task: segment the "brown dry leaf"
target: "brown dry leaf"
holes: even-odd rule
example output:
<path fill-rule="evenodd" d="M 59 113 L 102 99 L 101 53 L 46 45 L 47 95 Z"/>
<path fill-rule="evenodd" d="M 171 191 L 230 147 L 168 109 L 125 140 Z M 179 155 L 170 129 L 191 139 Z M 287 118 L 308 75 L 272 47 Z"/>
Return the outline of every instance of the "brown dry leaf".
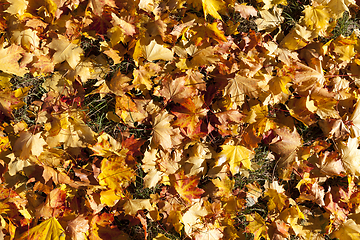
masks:
<path fill-rule="evenodd" d="M 281 158 L 278 164 L 279 167 L 284 167 L 284 166 L 292 163 L 296 156 L 297 149 L 302 145 L 302 139 L 298 132 L 297 132 L 295 128 L 291 131 L 286 127 L 281 127 L 283 128 L 278 128 L 274 130 L 273 130 L 277 137 L 273 140 L 269 147 L 274 152 L 278 154 Z"/>
<path fill-rule="evenodd" d="M 319 173 L 328 176 L 340 175 L 343 172 L 345 172 L 341 159 L 339 159 L 337 154 L 326 151 L 326 152 L 322 154 L 318 157 L 315 159 L 317 160 L 315 163 L 317 168 L 319 169 Z"/>
<path fill-rule="evenodd" d="M 275 141 L 270 144 L 270 149 L 281 156 L 286 156 L 290 154 L 294 151 L 296 151 L 297 148 L 301 146 L 302 142 L 302 140 L 295 128 L 291 132 L 287 127 L 284 127 L 280 128 L 274 129 L 274 132 L 278 137 Z"/>
<path fill-rule="evenodd" d="M 188 86 L 185 86 L 186 82 L 185 81 L 186 77 L 179 77 L 175 79 L 173 79 L 169 78 L 163 81 L 162 82 L 162 87 L 160 91 L 159 89 L 159 94 L 164 97 L 168 100 L 171 100 L 177 103 L 182 103 L 185 99 L 195 95 L 195 93 L 194 89 Z"/>
<path fill-rule="evenodd" d="M 66 61 L 72 69 L 75 69 L 78 63 L 80 62 L 81 56 L 83 52 L 82 48 L 80 46 L 70 42 L 67 38 L 59 34 L 57 39 L 53 39 L 52 42 L 47 45 L 49 48 L 55 50 L 55 54 L 53 56 L 53 60 L 55 64 L 62 63 L 60 62 Z"/>
<path fill-rule="evenodd" d="M 224 95 L 230 95 L 232 101 L 235 107 L 240 105 L 240 107 L 244 104 L 245 100 L 245 96 L 254 97 L 254 98 L 258 97 L 258 93 L 259 89 L 258 82 L 256 79 L 244 77 L 239 75 L 238 75 L 234 78 L 229 80 L 228 84 L 227 85 L 224 90 Z"/>
<path fill-rule="evenodd" d="M 109 83 L 107 84 L 109 89 L 111 90 L 111 92 L 118 96 L 121 96 L 125 95 L 126 92 L 132 88 L 129 84 L 131 80 L 129 77 L 123 74 L 122 74 L 120 70 L 118 70 L 114 75 Z"/>

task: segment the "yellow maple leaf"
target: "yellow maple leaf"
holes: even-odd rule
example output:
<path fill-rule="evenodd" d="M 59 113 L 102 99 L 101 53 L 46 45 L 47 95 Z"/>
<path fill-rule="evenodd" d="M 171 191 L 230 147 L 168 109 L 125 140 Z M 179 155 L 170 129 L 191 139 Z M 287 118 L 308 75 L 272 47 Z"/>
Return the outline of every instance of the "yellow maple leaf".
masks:
<path fill-rule="evenodd" d="M 25 50 L 21 47 L 14 44 L 8 47 L 4 48 L 2 47 L 4 46 L 0 46 L 0 70 L 10 74 L 14 74 L 23 77 L 28 71 L 26 67 L 20 67 L 19 62 L 20 59 L 22 59 L 24 54 L 25 54 Z"/>
<path fill-rule="evenodd" d="M 53 39 L 51 43 L 48 44 L 48 47 L 56 51 L 53 56 L 53 60 L 55 64 L 60 63 L 64 61 L 68 61 L 67 62 L 72 69 L 76 69 L 75 68 L 80 61 L 81 56 L 83 52 L 82 48 L 80 46 L 70 42 L 67 38 L 59 34 L 57 39 Z"/>
<path fill-rule="evenodd" d="M 171 50 L 167 48 L 163 45 L 158 44 L 154 38 L 148 45 L 147 45 L 143 47 L 144 49 L 144 57 L 149 61 L 160 60 L 164 60 L 169 61 L 173 59 L 173 53 Z"/>
<path fill-rule="evenodd" d="M 255 22 L 257 25 L 258 31 L 266 30 L 266 31 L 270 32 L 274 30 L 276 28 L 284 21 L 284 17 L 281 16 L 282 14 L 283 9 L 281 8 L 274 7 L 272 10 L 264 10 L 260 11 L 261 18 L 256 19 Z"/>
<path fill-rule="evenodd" d="M 24 0 L 7 0 L 11 5 L 4 11 L 7 12 L 11 14 L 16 14 L 21 17 L 23 15 L 24 15 L 28 7 L 29 3 L 28 1 Z"/>
<path fill-rule="evenodd" d="M 348 7 L 352 5 L 354 5 L 357 3 L 353 0 L 329 0 L 326 5 L 331 11 L 335 17 L 336 19 L 341 17 L 342 16 L 344 12 L 350 12 L 349 8 Z"/>
<path fill-rule="evenodd" d="M 152 89 L 153 83 L 151 79 L 154 75 L 155 77 L 157 73 L 160 72 L 161 68 L 159 65 L 149 62 L 151 63 L 146 63 L 146 64 L 139 67 L 139 69 L 134 69 L 133 74 L 134 77 L 133 84 L 137 87 L 142 90 L 146 88 L 148 90 Z"/>
<path fill-rule="evenodd" d="M 331 236 L 339 239 L 346 240 L 356 240 L 360 238 L 360 227 L 353 219 L 349 219 L 344 222 L 333 232 Z"/>
<path fill-rule="evenodd" d="M 202 201 L 201 202 L 197 202 L 190 207 L 183 215 L 182 218 L 182 222 L 184 223 L 184 227 L 185 233 L 190 237 L 194 230 L 193 227 L 195 225 L 198 223 L 203 222 L 201 221 L 202 217 L 203 217 L 209 214 L 209 211 L 205 208 L 207 207 L 203 206 Z"/>
<path fill-rule="evenodd" d="M 65 240 L 65 232 L 64 230 L 56 218 L 51 218 L 34 227 L 24 233 L 19 239 L 38 240 Z"/>
<path fill-rule="evenodd" d="M 268 228 L 264 219 L 256 212 L 254 214 L 250 215 L 246 215 L 246 219 L 249 223 L 246 227 L 245 231 L 249 233 L 255 234 L 254 235 L 254 240 L 260 240 L 262 237 L 266 239 L 266 240 L 270 240 L 268 233 Z"/>
<path fill-rule="evenodd" d="M 219 13 L 218 14 L 219 11 L 224 9 L 225 5 L 225 3 L 221 0 L 192 0 L 187 2 L 191 3 L 196 9 L 200 10 L 202 6 L 202 8 L 204 12 L 205 18 L 206 20 L 206 16 L 209 14 L 213 17 L 217 19 L 222 19 Z"/>
<path fill-rule="evenodd" d="M 352 175 L 360 175 L 360 168 L 359 159 L 360 151 L 358 148 L 359 143 L 357 138 L 352 138 L 350 137 L 347 142 L 348 143 L 340 142 L 339 146 L 341 153 L 341 160 L 343 164 L 344 168 L 347 172 L 348 173 Z"/>
<path fill-rule="evenodd" d="M 172 147 L 172 143 L 171 136 L 173 133 L 173 129 L 171 125 L 170 126 L 170 122 L 174 117 L 175 116 L 169 114 L 165 111 L 164 111 L 157 115 L 153 121 L 152 141 L 155 145 L 159 145 L 163 147 L 164 149 L 168 149 Z"/>
<path fill-rule="evenodd" d="M 225 198 L 225 199 L 231 196 L 232 195 L 232 191 L 234 188 L 235 181 L 233 178 L 232 180 L 227 176 L 226 175 L 223 179 L 215 178 L 217 179 L 212 179 L 213 184 L 218 188 L 218 192 L 217 190 L 214 195 L 217 197 Z"/>
<path fill-rule="evenodd" d="M 14 152 L 18 153 L 21 159 L 28 159 L 31 154 L 37 156 L 39 156 L 43 151 L 43 146 L 47 144 L 41 135 L 41 132 L 37 133 L 38 134 L 33 134 L 27 131 L 24 131 L 20 133 L 20 137 L 15 143 L 13 148 Z"/>
<path fill-rule="evenodd" d="M 233 175 L 237 173 L 242 169 L 247 169 L 252 170 L 250 158 L 251 160 L 254 156 L 254 152 L 243 146 L 239 145 L 231 146 L 233 145 L 222 145 L 222 150 L 219 154 L 219 163 L 222 162 L 228 162 L 230 166 L 230 170 Z"/>
<path fill-rule="evenodd" d="M 124 205 L 123 207 L 126 214 L 128 214 L 132 216 L 136 216 L 134 215 L 140 210 L 146 210 L 150 211 L 155 209 L 152 205 L 150 201 L 150 199 L 129 199 Z"/>
<path fill-rule="evenodd" d="M 245 101 L 245 96 L 253 97 L 257 97 L 258 95 L 258 82 L 256 79 L 244 77 L 240 75 L 238 75 L 234 78 L 229 80 L 228 84 L 227 85 L 224 90 L 224 95 L 230 95 L 232 101 L 235 106 L 239 106 L 241 107 Z"/>
<path fill-rule="evenodd" d="M 329 13 L 327 8 L 323 6 L 319 5 L 320 6 L 314 6 L 306 5 L 304 11 L 303 11 L 305 15 L 304 20 L 305 23 L 307 27 L 311 30 L 315 30 L 322 31 L 326 29 L 329 24 L 329 19 L 330 21 L 331 16 Z"/>
<path fill-rule="evenodd" d="M 339 36 L 336 40 L 332 42 L 332 44 L 334 47 L 334 52 L 340 56 L 339 58 L 340 60 L 350 62 L 351 60 L 355 55 L 356 54 L 355 47 L 356 46 L 358 42 L 358 38 L 353 31 L 353 34 L 348 37 Z"/>
<path fill-rule="evenodd" d="M 113 207 L 119 200 L 123 198 L 123 195 L 118 193 L 118 192 L 112 189 L 108 190 L 101 191 L 100 196 L 100 202 L 105 205 L 111 207 Z"/>
<path fill-rule="evenodd" d="M 122 195 L 122 189 L 126 187 L 134 180 L 136 175 L 134 170 L 128 166 L 125 162 L 125 158 L 126 150 L 122 150 L 119 154 L 121 156 L 112 157 L 103 159 L 101 163 L 101 172 L 98 177 L 99 181 L 99 184 L 103 186 L 107 186 L 109 189 L 116 190 L 118 194 Z"/>

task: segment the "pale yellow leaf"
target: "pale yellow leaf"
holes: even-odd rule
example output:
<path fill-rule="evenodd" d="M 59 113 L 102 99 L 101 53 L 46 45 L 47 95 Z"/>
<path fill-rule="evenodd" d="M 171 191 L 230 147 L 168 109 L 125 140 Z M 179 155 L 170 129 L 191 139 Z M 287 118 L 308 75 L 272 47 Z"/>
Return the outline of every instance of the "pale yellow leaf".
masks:
<path fill-rule="evenodd" d="M 150 211 L 156 209 L 151 205 L 150 200 L 151 199 L 129 199 L 124 205 L 123 207 L 126 215 L 127 214 L 128 214 L 134 217 L 138 210 L 146 210 Z"/>
<path fill-rule="evenodd" d="M 144 47 L 145 56 L 144 57 L 149 61 L 160 60 L 164 60 L 169 61 L 173 59 L 173 52 L 169 49 L 157 43 L 156 40 L 152 40 L 148 45 Z"/>
<path fill-rule="evenodd" d="M 80 61 L 80 57 L 83 52 L 82 48 L 80 46 L 70 42 L 67 38 L 59 34 L 57 39 L 53 39 L 51 43 L 47 45 L 49 46 L 48 47 L 56 51 L 53 56 L 53 58 L 55 64 L 60 63 L 64 61 L 68 61 L 67 62 L 72 69 L 76 69 L 75 68 Z"/>

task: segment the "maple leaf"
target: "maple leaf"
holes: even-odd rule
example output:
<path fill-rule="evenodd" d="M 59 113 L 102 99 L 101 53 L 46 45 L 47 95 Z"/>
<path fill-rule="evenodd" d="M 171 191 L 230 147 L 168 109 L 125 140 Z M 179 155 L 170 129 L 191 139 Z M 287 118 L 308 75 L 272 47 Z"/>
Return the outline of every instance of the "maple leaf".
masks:
<path fill-rule="evenodd" d="M 90 224 L 90 234 L 89 239 L 99 240 L 106 239 L 110 240 L 123 239 L 130 239 L 130 238 L 127 234 L 122 231 L 121 232 L 118 228 L 111 225 L 114 221 L 114 215 L 109 213 L 101 213 L 103 214 L 98 214 L 94 216 L 93 217 Z"/>
<path fill-rule="evenodd" d="M 201 7 L 202 6 L 204 12 L 205 18 L 206 20 L 206 16 L 209 14 L 216 19 L 222 19 L 218 11 L 223 10 L 225 6 L 225 3 L 221 0 L 192 0 L 188 2 L 194 5 L 193 6 L 199 10 Z"/>
<path fill-rule="evenodd" d="M 301 145 L 302 144 L 302 140 L 299 134 L 296 130 L 295 127 L 292 132 L 286 127 L 282 127 L 284 128 L 278 128 L 274 130 L 274 133 L 279 137 L 275 139 L 274 138 L 273 143 L 270 144 L 270 149 L 284 158 L 278 163 L 280 167 L 285 165 L 290 164 L 295 157 L 296 151 Z"/>
<path fill-rule="evenodd" d="M 19 62 L 20 59 L 22 59 L 24 54 L 25 54 L 25 50 L 21 47 L 14 44 L 13 44 L 8 47 L 4 48 L 3 43 L 0 47 L 0 70 L 10 74 L 14 74 L 23 77 L 28 71 L 26 67 L 20 67 Z"/>
<path fill-rule="evenodd" d="M 36 156 L 38 156 L 44 151 L 43 146 L 47 144 L 41 135 L 41 132 L 40 132 L 36 134 L 32 134 L 27 131 L 24 131 L 20 133 L 20 137 L 15 143 L 13 149 L 14 147 L 14 152 L 18 153 L 19 157 L 23 159 L 27 159 L 32 154 Z"/>
<path fill-rule="evenodd" d="M 330 176 L 335 175 L 339 175 L 343 172 L 345 172 L 345 170 L 343 166 L 342 161 L 339 159 L 337 154 L 331 154 L 330 152 L 326 151 L 326 152 L 320 155 L 317 160 L 319 160 L 315 163 L 319 170 L 320 175 L 321 174 L 324 174 Z"/>
<path fill-rule="evenodd" d="M 67 62 L 72 69 L 76 69 L 75 68 L 80 61 L 81 56 L 83 52 L 82 48 L 79 46 L 73 43 L 69 42 L 69 40 L 65 37 L 59 34 L 57 39 L 53 39 L 52 42 L 47 45 L 51 49 L 55 50 L 55 54 L 53 56 L 53 60 L 55 64 L 60 63 L 64 61 L 68 61 Z"/>
<path fill-rule="evenodd" d="M 93 9 L 93 13 L 96 15 L 101 16 L 101 15 L 103 11 L 104 6 L 109 6 L 113 8 L 116 8 L 116 5 L 114 0 L 90 0 L 89 2 L 89 6 Z"/>
<path fill-rule="evenodd" d="M 225 42 L 227 42 L 227 38 L 225 37 L 224 32 L 220 30 L 217 22 L 213 22 L 212 24 L 208 24 L 205 26 L 193 27 L 192 30 L 193 31 L 197 33 L 191 38 L 194 39 L 195 46 L 199 46 L 201 45 L 206 41 L 210 41 L 214 40 L 221 44 Z"/>
<path fill-rule="evenodd" d="M 254 97 L 255 99 L 258 95 L 258 81 L 255 79 L 244 77 L 240 75 L 238 75 L 234 78 L 229 80 L 228 84 L 227 85 L 224 90 L 224 95 L 230 95 L 233 103 L 235 106 L 240 106 L 240 107 L 244 104 L 245 100 L 245 96 Z"/>
<path fill-rule="evenodd" d="M 56 218 L 51 218 L 34 227 L 24 233 L 19 239 L 27 239 L 32 240 L 30 239 L 45 240 L 65 240 L 65 232 L 64 230 Z"/>
<path fill-rule="evenodd" d="M 180 103 L 186 99 L 194 95 L 195 91 L 190 86 L 186 86 L 186 77 L 179 77 L 175 79 L 168 78 L 164 80 L 161 82 L 162 86 L 161 90 L 159 90 L 159 93 L 168 100 L 171 100 L 177 103 Z"/>
<path fill-rule="evenodd" d="M 289 198 L 282 192 L 278 192 L 277 190 L 269 188 L 264 194 L 268 199 L 268 203 L 267 203 L 269 211 L 272 212 L 274 211 L 281 212 L 284 208 L 288 206 L 287 199 Z"/>
<path fill-rule="evenodd" d="M 252 215 L 246 215 L 246 219 L 249 223 L 246 227 L 245 231 L 249 233 L 255 234 L 254 235 L 254 240 L 260 240 L 262 237 L 268 240 L 270 240 L 268 233 L 268 227 L 267 227 L 264 219 L 256 212 Z"/>
<path fill-rule="evenodd" d="M 276 28 L 284 21 L 284 17 L 281 16 L 282 14 L 283 9 L 281 8 L 274 7 L 271 11 L 265 9 L 260 11 L 261 18 L 256 19 L 255 22 L 257 25 L 258 32 L 259 31 L 266 30 L 269 32 L 271 32 Z"/>
<path fill-rule="evenodd" d="M 185 100 L 181 103 L 181 107 L 179 108 L 173 108 L 173 109 L 172 113 L 178 118 L 173 122 L 173 126 L 178 126 L 184 129 L 186 129 L 186 132 L 187 136 L 191 138 L 197 132 L 195 132 L 201 123 L 201 122 L 200 118 L 206 116 L 207 112 L 207 109 L 203 109 L 202 107 L 204 103 L 202 99 L 198 97 L 193 97 L 195 98 Z"/>
<path fill-rule="evenodd" d="M 233 188 L 234 188 L 235 180 L 230 180 L 230 178 L 226 176 L 222 179 L 217 178 L 212 180 L 213 183 L 218 189 L 214 195 L 217 197 L 227 198 L 227 197 L 231 196 Z"/>
<path fill-rule="evenodd" d="M 176 174 L 174 176 L 174 180 L 173 178 L 172 182 L 176 190 L 179 194 L 187 203 L 191 204 L 194 199 L 199 199 L 201 196 L 205 191 L 202 189 L 197 187 L 198 184 L 200 179 L 196 175 L 189 177 L 188 178 L 185 174 L 183 169 Z"/>
<path fill-rule="evenodd" d="M 89 222 L 84 215 L 78 215 L 77 217 L 72 220 L 68 222 L 67 227 L 67 231 L 68 235 L 70 235 L 72 239 L 77 240 L 86 240 L 86 233 L 90 230 L 88 221 Z"/>
<path fill-rule="evenodd" d="M 325 7 L 320 5 L 318 6 L 314 6 L 306 5 L 304 11 L 303 11 L 305 15 L 304 20 L 305 23 L 307 27 L 308 27 L 312 30 L 325 30 L 329 23 L 328 23 L 330 19 L 330 15 L 328 11 Z"/>
<path fill-rule="evenodd" d="M 202 202 L 197 202 L 194 204 L 183 214 L 182 219 L 184 226 L 185 233 L 189 236 L 191 236 L 193 229 L 192 227 L 198 223 L 202 223 L 201 218 L 209 214 L 209 212 L 203 205 L 202 207 Z"/>
<path fill-rule="evenodd" d="M 45 55 L 39 55 L 41 56 L 38 56 L 34 59 L 34 63 L 31 65 L 35 68 L 31 70 L 33 71 L 37 71 L 40 75 L 41 74 L 51 73 L 55 71 L 54 70 L 55 65 L 53 61 L 51 60 L 49 56 Z"/>
<path fill-rule="evenodd" d="M 150 199 L 130 199 L 126 201 L 126 202 L 123 206 L 125 213 L 131 215 L 131 216 L 135 216 L 136 213 L 141 210 L 146 210 L 150 211 L 155 209 L 154 208 L 151 204 L 150 201 Z"/>
<path fill-rule="evenodd" d="M 230 166 L 230 170 L 233 175 L 234 175 L 240 171 L 240 169 L 247 169 L 251 170 L 252 169 L 250 160 L 254 157 L 254 152 L 243 146 L 239 145 L 223 145 L 221 146 L 222 150 L 219 154 L 219 161 L 218 165 L 221 162 L 228 162 Z"/>
<path fill-rule="evenodd" d="M 349 119 L 352 123 L 352 125 L 350 127 L 351 132 L 353 137 L 359 137 L 360 135 L 360 102 L 357 102 L 354 110 L 350 118 Z"/>
<path fill-rule="evenodd" d="M 101 163 L 101 172 L 98 177 L 100 185 L 105 186 L 111 189 L 119 191 L 119 194 L 122 194 L 122 188 L 126 187 L 134 180 L 135 174 L 134 170 L 127 166 L 124 159 L 126 150 L 122 150 L 120 156 L 103 159 Z"/>
<path fill-rule="evenodd" d="M 315 117 L 315 113 L 317 109 L 313 100 L 310 100 L 310 96 L 299 98 L 292 98 L 288 100 L 287 105 L 288 108 L 291 115 L 302 122 L 307 125 L 310 125 L 316 122 Z"/>
<path fill-rule="evenodd" d="M 342 142 L 339 144 L 339 148 L 341 151 L 341 160 L 343 164 L 344 168 L 349 174 L 356 175 L 360 175 L 360 170 L 359 159 L 358 157 L 360 153 L 360 150 L 358 149 L 359 143 L 357 138 L 352 138 L 350 137 L 347 142 L 348 143 Z"/>
<path fill-rule="evenodd" d="M 121 73 L 121 71 L 117 71 L 112 78 L 108 84 L 107 83 L 109 90 L 110 88 L 111 92 L 118 96 L 122 96 L 125 95 L 126 92 L 132 88 L 132 87 L 129 86 L 129 84 L 131 80 L 129 77 Z M 103 90 L 102 93 L 105 93 Z"/>
<path fill-rule="evenodd" d="M 152 88 L 153 83 L 151 80 L 151 79 L 154 75 L 155 77 L 157 73 L 160 72 L 161 68 L 160 66 L 154 63 L 146 63 L 146 64 L 139 67 L 139 69 L 135 69 L 133 73 L 134 78 L 133 83 L 134 85 L 139 86 L 140 89 L 144 89 L 144 85 L 146 89 L 149 90 Z"/>
<path fill-rule="evenodd" d="M 152 141 L 154 144 L 162 146 L 165 149 L 169 149 L 173 146 L 172 142 L 171 137 L 174 133 L 174 131 L 170 124 L 170 121 L 175 117 L 164 111 L 162 112 L 156 116 L 153 122 Z"/>
<path fill-rule="evenodd" d="M 235 11 L 239 12 L 242 18 L 248 19 L 250 16 L 255 17 L 256 17 L 258 13 L 256 9 L 252 6 L 247 6 L 246 3 L 241 3 L 243 4 L 235 4 L 235 8 L 234 6 Z"/>
<path fill-rule="evenodd" d="M 352 219 L 348 219 L 342 223 L 332 234 L 331 236 L 339 239 L 350 240 L 352 240 L 359 239 L 360 235 L 360 226 Z"/>
<path fill-rule="evenodd" d="M 336 18 L 340 18 L 343 14 L 345 12 L 349 12 L 349 10 L 348 6 L 354 5 L 355 3 L 355 1 L 351 0 L 331 0 L 327 2 L 326 7 L 328 7 L 331 11 L 335 17 Z"/>
<path fill-rule="evenodd" d="M 10 3 L 10 6 L 4 11 L 12 14 L 16 14 L 20 16 L 22 16 L 26 11 L 28 7 L 29 2 L 25 0 L 8 0 L 6 1 Z"/>
<path fill-rule="evenodd" d="M 300 221 L 303 221 L 305 218 L 304 214 L 301 211 L 298 205 L 295 204 L 297 203 L 293 203 L 294 205 L 289 208 L 284 209 L 280 214 L 280 215 L 278 218 L 289 224 L 292 229 L 295 233 L 296 235 L 301 233 L 303 230 L 303 226 L 301 226 Z"/>
<path fill-rule="evenodd" d="M 13 117 L 12 110 L 23 103 L 16 95 L 14 91 L 11 91 L 7 89 L 5 90 L 0 90 L 0 109 L 1 113 L 8 117 L 12 118 Z"/>
<path fill-rule="evenodd" d="M 148 60 L 149 61 L 160 60 L 164 60 L 169 61 L 173 59 L 173 52 L 169 49 L 157 43 L 155 39 L 154 39 L 147 45 L 143 47 L 144 54 L 144 58 Z"/>

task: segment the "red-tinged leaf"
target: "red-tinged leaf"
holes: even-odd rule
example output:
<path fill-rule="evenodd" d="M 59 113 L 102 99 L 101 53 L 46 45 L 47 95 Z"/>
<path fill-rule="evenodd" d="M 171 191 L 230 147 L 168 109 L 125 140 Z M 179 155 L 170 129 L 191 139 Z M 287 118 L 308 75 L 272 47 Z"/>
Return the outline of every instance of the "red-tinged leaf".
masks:
<path fill-rule="evenodd" d="M 136 156 L 143 153 L 140 152 L 140 147 L 144 144 L 146 140 L 144 139 L 139 139 L 134 137 L 134 135 L 133 135 L 129 138 L 127 138 L 121 143 L 123 148 L 130 150 L 125 154 L 130 155 Z"/>
<path fill-rule="evenodd" d="M 184 174 L 184 170 L 181 170 L 181 171 L 174 175 L 174 179 L 173 184 L 176 190 L 179 194 L 187 203 L 191 203 L 193 199 L 199 199 L 201 196 L 205 191 L 202 189 L 197 187 L 198 184 L 200 179 L 196 175 L 189 177 Z"/>
<path fill-rule="evenodd" d="M 15 96 L 14 92 L 7 90 L 0 90 L 0 113 L 1 113 L 8 117 L 12 117 L 12 111 L 15 106 L 21 103 L 21 100 L 16 97 Z"/>
<path fill-rule="evenodd" d="M 346 220 L 348 213 L 349 212 L 345 209 L 340 207 L 339 204 L 333 201 L 333 197 L 331 193 L 329 191 L 325 196 L 325 204 L 324 209 L 328 211 L 335 216 L 335 218 L 341 221 L 342 221 Z"/>
<path fill-rule="evenodd" d="M 181 105 L 181 107 L 175 108 L 173 108 L 173 112 L 172 113 L 177 116 L 177 118 L 174 122 L 173 124 L 174 126 L 178 126 L 184 129 L 186 129 L 186 133 L 190 138 L 194 134 L 196 129 L 200 127 L 201 123 L 201 118 L 205 116 L 206 116 L 208 110 L 206 108 L 202 108 L 202 107 L 204 103 L 202 99 L 200 98 L 187 98 Z"/>
<path fill-rule="evenodd" d="M 112 19 L 111 14 L 105 11 L 102 15 L 101 17 L 97 16 L 93 16 L 92 21 L 92 22 L 89 26 L 89 30 L 96 31 L 97 34 L 102 35 L 106 35 L 109 28 L 110 29 L 112 26 L 111 21 Z"/>
<path fill-rule="evenodd" d="M 48 55 L 40 55 L 39 57 L 38 55 L 35 61 L 36 62 L 31 65 L 35 68 L 31 68 L 31 72 L 35 72 L 35 71 L 41 74 L 52 73 L 54 72 L 54 68 L 55 64 L 54 61 L 52 61 Z"/>
<path fill-rule="evenodd" d="M 57 188 L 51 191 L 48 200 L 49 198 L 49 204 L 51 208 L 58 208 L 64 205 L 65 204 L 66 196 L 66 191 L 60 188 Z"/>

